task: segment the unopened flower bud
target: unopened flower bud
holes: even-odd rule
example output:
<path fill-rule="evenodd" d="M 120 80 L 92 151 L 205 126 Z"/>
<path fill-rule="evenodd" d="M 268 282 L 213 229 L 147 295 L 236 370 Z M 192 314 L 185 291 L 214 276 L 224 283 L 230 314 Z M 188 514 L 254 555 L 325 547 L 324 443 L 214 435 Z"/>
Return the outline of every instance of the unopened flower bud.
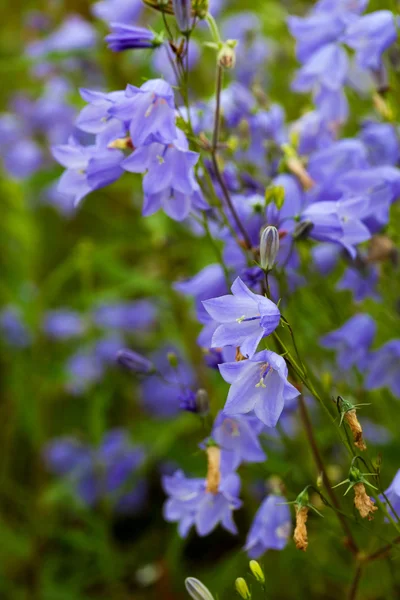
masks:
<path fill-rule="evenodd" d="M 202 582 L 197 579 L 193 577 L 189 577 L 185 579 L 185 586 L 187 591 L 193 600 L 214 600 L 214 599 L 211 593 L 208 589 Z"/>
<path fill-rule="evenodd" d="M 261 268 L 265 271 L 270 271 L 274 267 L 279 249 L 279 234 L 277 228 L 273 226 L 267 226 L 263 231 L 260 238 L 260 262 Z"/>
<path fill-rule="evenodd" d="M 191 0 L 172 0 L 173 9 L 178 26 L 179 30 L 183 33 L 188 33 L 192 29 L 191 8 Z"/>
<path fill-rule="evenodd" d="M 249 563 L 249 566 L 252 573 L 258 582 L 263 583 L 265 582 L 265 577 L 262 569 L 259 563 L 255 560 L 251 560 Z"/>
<path fill-rule="evenodd" d="M 137 353 L 131 350 L 127 349 L 123 349 L 118 351 L 116 359 L 119 364 L 124 367 L 136 373 L 149 374 L 155 371 L 155 368 L 153 363 L 144 357 Z"/>
<path fill-rule="evenodd" d="M 373 514 L 378 508 L 374 503 L 374 501 L 370 498 L 366 492 L 364 484 L 361 482 L 354 484 L 354 504 L 359 512 L 361 517 L 364 518 L 368 517 L 368 521 L 373 519 Z"/>
<path fill-rule="evenodd" d="M 197 18 L 201 19 L 205 19 L 207 15 L 209 8 L 209 0 L 193 0 L 192 4 L 192 8 L 194 13 Z"/>
<path fill-rule="evenodd" d="M 235 580 L 235 586 L 236 590 L 241 597 L 245 600 L 251 600 L 251 594 L 247 584 L 244 578 L 240 577 Z"/>
<path fill-rule="evenodd" d="M 208 468 L 206 482 L 206 492 L 214 494 L 218 494 L 219 486 L 221 478 L 220 467 L 221 451 L 219 447 L 214 445 L 207 446 Z"/>
<path fill-rule="evenodd" d="M 217 62 L 220 67 L 227 69 L 234 69 L 236 62 L 236 56 L 235 47 L 238 41 L 234 40 L 228 40 L 223 43 L 218 53 L 217 58 Z"/>

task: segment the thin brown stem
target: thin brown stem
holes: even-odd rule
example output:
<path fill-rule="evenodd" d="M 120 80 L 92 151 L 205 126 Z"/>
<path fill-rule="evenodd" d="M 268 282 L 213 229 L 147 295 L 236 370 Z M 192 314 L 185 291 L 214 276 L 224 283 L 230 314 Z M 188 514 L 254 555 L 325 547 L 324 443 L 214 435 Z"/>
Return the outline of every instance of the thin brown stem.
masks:
<path fill-rule="evenodd" d="M 252 244 L 247 232 L 240 219 L 233 204 L 228 190 L 219 167 L 217 157 L 219 137 L 221 117 L 221 94 L 223 78 L 223 72 L 222 67 L 218 65 L 217 67 L 216 90 L 216 100 L 214 120 L 214 126 L 211 151 L 211 155 L 214 173 L 222 192 L 225 202 L 231 213 L 237 227 L 240 232 L 247 247 L 247 249 L 251 250 Z"/>
<path fill-rule="evenodd" d="M 369 562 L 382 558 L 386 557 L 388 553 L 392 550 L 393 546 L 400 543 L 400 536 L 396 538 L 391 542 L 391 543 L 384 546 L 377 550 L 373 553 L 367 556 L 364 560 L 364 562 Z"/>
<path fill-rule="evenodd" d="M 354 577 L 349 591 L 348 600 L 355 600 L 357 595 L 358 587 L 361 579 L 362 573 L 362 566 L 358 565 L 356 569 Z"/>
<path fill-rule="evenodd" d="M 326 487 L 327 493 L 332 503 L 336 510 L 335 512 L 347 539 L 347 544 L 352 553 L 357 554 L 358 552 L 358 548 L 347 522 L 343 516 L 339 511 L 341 510 L 340 504 L 333 489 L 330 481 L 314 435 L 312 424 L 309 415 L 303 396 L 301 394 L 299 401 L 300 414 L 304 427 L 317 469 L 321 473 Z"/>

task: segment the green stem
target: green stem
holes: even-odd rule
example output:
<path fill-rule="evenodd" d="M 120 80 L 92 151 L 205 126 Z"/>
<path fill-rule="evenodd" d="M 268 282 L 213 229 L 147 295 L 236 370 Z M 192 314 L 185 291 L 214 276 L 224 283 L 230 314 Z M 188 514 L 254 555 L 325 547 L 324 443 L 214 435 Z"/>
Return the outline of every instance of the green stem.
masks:
<path fill-rule="evenodd" d="M 216 22 L 213 17 L 210 13 L 208 13 L 205 19 L 208 25 L 214 41 L 218 45 L 221 41 L 221 39 L 218 27 Z"/>

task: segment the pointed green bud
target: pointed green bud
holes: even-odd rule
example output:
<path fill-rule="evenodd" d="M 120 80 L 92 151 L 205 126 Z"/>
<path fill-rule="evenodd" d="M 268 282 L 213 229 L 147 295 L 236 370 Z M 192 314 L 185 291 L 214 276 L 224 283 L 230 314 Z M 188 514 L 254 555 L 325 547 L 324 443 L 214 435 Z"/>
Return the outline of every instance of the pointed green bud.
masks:
<path fill-rule="evenodd" d="M 214 599 L 211 593 L 208 589 L 202 582 L 197 579 L 193 577 L 189 577 L 185 579 L 185 586 L 187 591 L 193 600 L 214 600 Z"/>
<path fill-rule="evenodd" d="M 270 271 L 274 267 L 279 249 L 279 234 L 277 229 L 273 226 L 267 226 L 261 234 L 260 241 L 260 262 L 261 268 L 265 271 Z"/>
<path fill-rule="evenodd" d="M 297 497 L 295 503 L 300 506 L 309 506 L 309 500 L 308 485 Z"/>
<path fill-rule="evenodd" d="M 352 466 L 349 471 L 349 481 L 355 483 L 362 481 L 362 475 L 361 471 L 357 468 L 353 466 Z"/>
<path fill-rule="evenodd" d="M 259 563 L 255 560 L 251 560 L 249 564 L 250 569 L 253 575 L 257 581 L 261 583 L 265 583 L 265 577 L 262 569 Z"/>
<path fill-rule="evenodd" d="M 248 586 L 244 578 L 240 577 L 235 580 L 235 586 L 236 590 L 241 597 L 245 600 L 251 600 L 251 594 L 249 590 Z"/>

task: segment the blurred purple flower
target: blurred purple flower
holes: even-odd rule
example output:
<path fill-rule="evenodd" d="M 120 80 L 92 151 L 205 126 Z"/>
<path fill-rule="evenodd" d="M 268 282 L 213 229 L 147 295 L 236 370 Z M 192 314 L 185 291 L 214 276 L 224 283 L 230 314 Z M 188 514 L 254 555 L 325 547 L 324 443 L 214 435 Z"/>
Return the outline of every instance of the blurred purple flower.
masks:
<path fill-rule="evenodd" d="M 392 12 L 388 10 L 380 10 L 363 16 L 353 21 L 348 27 L 343 39 L 346 44 L 356 51 L 356 60 L 360 67 L 377 71 L 381 68 L 383 52 L 393 44 L 397 37 L 397 33 L 395 23 L 395 18 Z"/>
<path fill-rule="evenodd" d="M 284 504 L 286 501 L 284 497 L 270 494 L 263 502 L 257 512 L 247 537 L 245 548 L 250 558 L 255 559 L 260 557 L 265 551 L 270 549 L 277 550 L 282 550 L 286 545 L 292 529 L 290 511 L 288 506 Z"/>
<path fill-rule="evenodd" d="M 348 267 L 345 271 L 343 276 L 336 286 L 336 289 L 341 290 L 348 290 L 352 292 L 354 300 L 357 303 L 362 301 L 366 298 L 371 298 L 378 302 L 381 299 L 376 289 L 379 279 L 379 273 L 377 267 L 373 265 L 369 265 L 361 268 Z"/>
<path fill-rule="evenodd" d="M 388 342 L 379 349 L 372 353 L 368 366 L 368 370 L 364 384 L 367 390 L 373 390 L 387 387 L 395 397 L 400 398 L 400 340 L 395 339 Z"/>
<path fill-rule="evenodd" d="M 109 23 L 113 22 L 128 23 L 133 23 L 137 21 L 145 5 L 140 2 L 128 2 L 125 0 L 101 0 L 94 3 L 91 7 L 93 14 L 97 17 Z"/>
<path fill-rule="evenodd" d="M 85 332 L 85 324 L 80 314 L 69 309 L 60 309 L 48 311 L 45 316 L 43 324 L 43 329 L 48 336 L 56 339 L 63 340 L 79 336 Z"/>
<path fill-rule="evenodd" d="M 126 332 L 133 332 L 137 330 L 145 330 L 151 327 L 154 323 L 156 316 L 156 310 L 153 304 L 147 300 L 139 300 L 131 302 L 103 303 L 93 310 L 93 321 L 101 328 L 120 330 Z"/>
<path fill-rule="evenodd" d="M 3 338 L 9 346 L 17 348 L 24 348 L 29 346 L 32 341 L 31 333 L 23 322 L 19 310 L 15 307 L 9 306 L 1 310 L 0 315 L 0 332 Z"/>
<path fill-rule="evenodd" d="M 376 324 L 372 317 L 367 314 L 358 314 L 351 318 L 340 328 L 324 336 L 320 342 L 323 347 L 336 350 L 337 354 L 337 362 L 340 369 L 346 371 L 355 366 L 363 372 L 368 363 L 370 348 L 373 342 L 376 332 Z"/>

